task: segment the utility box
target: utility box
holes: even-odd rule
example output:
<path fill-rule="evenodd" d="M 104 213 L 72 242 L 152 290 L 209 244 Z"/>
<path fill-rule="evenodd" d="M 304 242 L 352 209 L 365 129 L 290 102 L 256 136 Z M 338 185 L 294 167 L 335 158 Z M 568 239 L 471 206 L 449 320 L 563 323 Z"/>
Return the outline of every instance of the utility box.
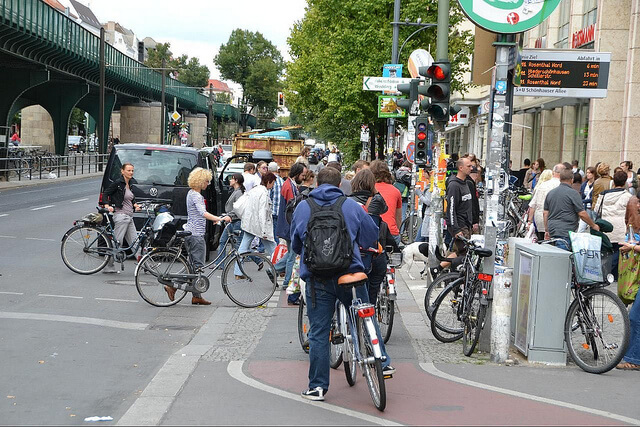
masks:
<path fill-rule="evenodd" d="M 517 242 L 515 246 L 512 298 L 511 333 L 515 347 L 527 357 L 528 361 L 550 364 L 566 365 L 566 345 L 564 341 L 564 321 L 571 298 L 571 275 L 570 252 L 559 249 L 552 245 Z"/>

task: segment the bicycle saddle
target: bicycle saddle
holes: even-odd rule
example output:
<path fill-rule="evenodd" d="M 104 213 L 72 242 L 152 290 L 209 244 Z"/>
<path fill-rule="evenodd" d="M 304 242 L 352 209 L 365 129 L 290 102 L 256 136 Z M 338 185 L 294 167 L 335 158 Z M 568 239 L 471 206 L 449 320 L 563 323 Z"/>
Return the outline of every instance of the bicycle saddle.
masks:
<path fill-rule="evenodd" d="M 350 273 L 340 276 L 338 280 L 338 285 L 343 286 L 360 286 L 365 284 L 368 278 L 364 272 L 357 272 L 353 273 Z"/>
<path fill-rule="evenodd" d="M 474 253 L 483 258 L 486 257 L 490 257 L 492 254 L 493 253 L 491 249 L 483 248 L 476 248 L 478 249 L 474 249 Z"/>
<path fill-rule="evenodd" d="M 181 238 L 187 237 L 192 235 L 191 231 L 181 230 L 177 231 L 176 232 L 176 237 Z"/>

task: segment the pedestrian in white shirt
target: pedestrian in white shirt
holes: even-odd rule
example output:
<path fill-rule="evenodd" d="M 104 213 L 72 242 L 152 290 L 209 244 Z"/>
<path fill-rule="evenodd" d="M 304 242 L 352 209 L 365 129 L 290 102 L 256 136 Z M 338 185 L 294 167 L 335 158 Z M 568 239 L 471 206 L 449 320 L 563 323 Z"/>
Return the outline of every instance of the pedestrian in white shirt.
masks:
<path fill-rule="evenodd" d="M 246 191 L 250 190 L 254 187 L 260 184 L 260 178 L 256 174 L 256 167 L 254 163 L 247 162 L 244 166 L 243 179 L 244 177 L 244 184 Z"/>

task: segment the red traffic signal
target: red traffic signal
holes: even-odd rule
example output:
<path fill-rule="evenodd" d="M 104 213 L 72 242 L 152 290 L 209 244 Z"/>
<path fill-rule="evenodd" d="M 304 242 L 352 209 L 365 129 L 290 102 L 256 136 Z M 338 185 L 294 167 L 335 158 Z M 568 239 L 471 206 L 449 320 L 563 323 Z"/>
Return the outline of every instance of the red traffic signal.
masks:
<path fill-rule="evenodd" d="M 441 82 L 446 82 L 450 80 L 450 72 L 451 70 L 449 62 L 436 62 L 428 67 L 424 75 L 429 78 L 433 80 L 432 83 Z M 424 66 L 420 69 L 425 68 Z"/>

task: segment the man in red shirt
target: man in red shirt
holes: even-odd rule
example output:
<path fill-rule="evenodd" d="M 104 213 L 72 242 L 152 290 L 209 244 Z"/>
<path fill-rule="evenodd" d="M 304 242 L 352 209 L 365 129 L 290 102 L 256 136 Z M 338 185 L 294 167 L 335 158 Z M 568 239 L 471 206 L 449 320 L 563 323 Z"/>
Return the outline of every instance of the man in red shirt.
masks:
<path fill-rule="evenodd" d="M 400 191 L 392 185 L 394 181 L 386 163 L 380 160 L 376 160 L 371 163 L 370 168 L 376 179 L 376 183 L 375 188 L 383 197 L 388 207 L 387 211 L 381 215 L 382 220 L 388 225 L 390 233 L 392 234 L 397 244 L 401 243 L 399 226 L 402 221 L 402 199 Z"/>

